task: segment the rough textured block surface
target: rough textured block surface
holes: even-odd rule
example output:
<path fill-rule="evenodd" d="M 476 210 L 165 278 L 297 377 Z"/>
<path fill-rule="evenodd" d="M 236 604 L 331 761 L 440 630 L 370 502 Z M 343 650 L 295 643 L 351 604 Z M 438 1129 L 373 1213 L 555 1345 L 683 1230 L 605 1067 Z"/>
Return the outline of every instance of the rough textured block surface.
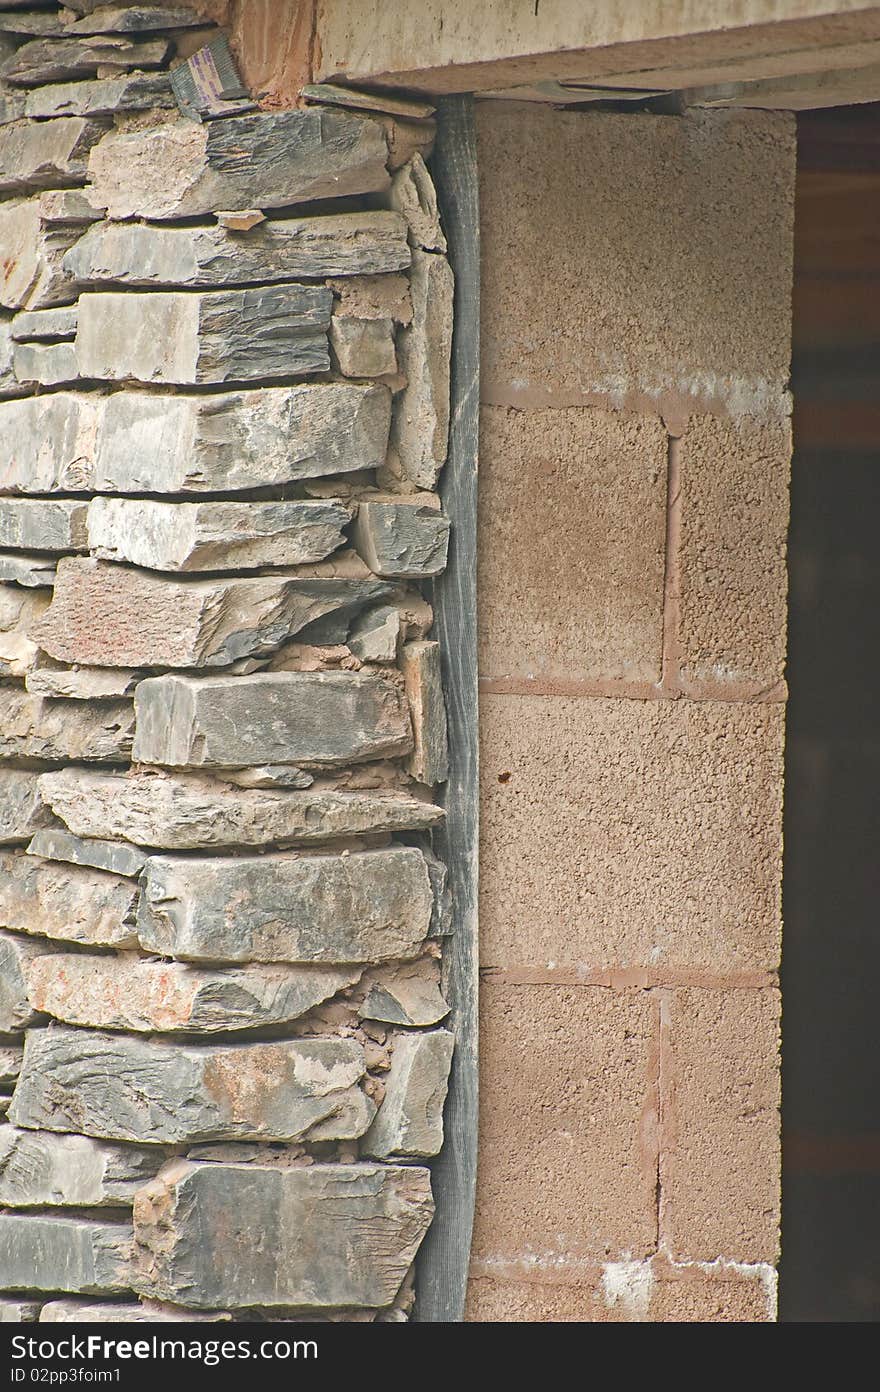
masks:
<path fill-rule="evenodd" d="M 136 877 L 140 874 L 148 855 L 147 851 L 123 841 L 81 839 L 60 828 L 48 828 L 36 833 L 27 848 L 28 854 L 40 858 L 94 868 L 118 875 Z"/>
<path fill-rule="evenodd" d="M 333 1038 L 219 1046 L 195 1046 L 59 1027 L 29 1032 L 22 1069 L 9 1117 L 18 1126 L 62 1132 L 73 1131 L 101 1138 L 150 1143 L 175 1143 L 234 1139 L 251 1140 L 348 1139 L 362 1134 L 372 1118 L 374 1106 L 357 1085 L 364 1072 L 364 1053 L 354 1041 Z"/>
<path fill-rule="evenodd" d="M 562 1265 L 568 1260 L 634 1258 L 650 1253 L 656 1243 L 656 1147 L 652 1139 L 656 1118 L 656 1006 L 641 993 L 618 994 L 597 988 L 516 987 L 486 982 L 482 988 L 481 1049 L 481 1163 L 474 1244 L 474 1255 L 485 1260 L 518 1260 Z"/>
<path fill-rule="evenodd" d="M 178 1308 L 165 1304 L 161 1305 L 117 1302 L 109 1303 L 52 1300 L 46 1303 L 39 1312 L 39 1323 L 94 1323 L 98 1324 L 142 1322 L 228 1322 L 231 1316 L 226 1312 L 215 1312 L 203 1314 L 188 1309 Z"/>
<path fill-rule="evenodd" d="M 55 1206 L 98 1207 L 118 1207 L 130 1205 L 136 1191 L 155 1175 L 162 1161 L 161 1151 L 96 1141 L 87 1137 L 21 1130 L 7 1124 L 0 1126 L 0 1205 L 16 1208 Z"/>
<path fill-rule="evenodd" d="M 29 388 L 40 386 L 51 387 L 75 383 L 81 375 L 74 346 L 70 342 L 51 344 L 21 343 L 14 347 L 14 372 L 19 383 Z"/>
<path fill-rule="evenodd" d="M 360 320 L 335 315 L 330 325 L 330 338 L 336 363 L 342 375 L 353 377 L 372 377 L 391 376 L 397 372 L 397 363 L 393 323 L 390 319 L 382 320 Z"/>
<path fill-rule="evenodd" d="M 10 310 L 33 309 L 66 303 L 76 298 L 77 286 L 65 273 L 62 266 L 63 257 L 79 234 L 79 228 L 47 224 L 43 215 L 43 198 L 33 198 L 21 201 L 13 200 L 0 204 L 0 240 L 4 253 L 0 266 L 0 305 Z"/>
<path fill-rule="evenodd" d="M 663 1154 L 661 1164 L 663 1235 L 674 1259 L 702 1261 L 774 1262 L 778 1257 L 780 1208 L 779 1187 L 779 993 L 773 990 L 704 991 L 680 990 L 672 992 L 664 1020 L 666 1047 Z"/>
<path fill-rule="evenodd" d="M 409 1026 L 425 1026 L 435 1024 L 447 1016 L 450 1008 L 440 991 L 440 962 L 429 956 L 412 963 L 401 963 L 378 968 L 366 974 L 362 982 L 364 997 L 358 1012 L 361 1018 Z"/>
<path fill-rule="evenodd" d="M 168 493 L 250 489 L 328 474 L 378 468 L 384 463 L 390 416 L 390 393 L 385 386 L 348 383 L 325 383 L 202 396 L 160 396 L 121 392 L 106 398 L 62 392 L 41 399 L 9 402 L 0 406 L 0 426 L 6 447 L 0 469 L 0 487 L 13 492 L 96 491 Z"/>
<path fill-rule="evenodd" d="M 483 859 L 481 879 L 481 945 L 484 965 L 549 964 L 574 969 L 610 966 L 692 967 L 710 970 L 773 970 L 779 961 L 783 708 L 771 705 L 482 696 L 483 834 L 492 853 Z"/>
<path fill-rule="evenodd" d="M 657 682 L 660 676 L 665 555 L 667 436 L 660 420 L 595 409 L 523 411 L 484 407 L 481 414 L 480 511 L 483 540 L 479 554 L 481 675 L 492 677 Z"/>
<path fill-rule="evenodd" d="M 228 858 L 152 858 L 147 865 L 141 902 L 139 939 L 147 951 L 196 961 L 367 962 L 416 955 L 430 927 L 434 899 L 424 855 L 416 848 L 398 846 L 359 853 L 336 855 L 288 855 Z"/>
<path fill-rule="evenodd" d="M 409 715 L 401 688 L 385 678 L 344 672 L 290 673 L 196 680 L 172 675 L 143 681 L 136 690 L 137 726 L 134 757 L 137 761 L 172 766 L 231 767 L 272 762 L 331 765 L 407 753 L 412 744 Z"/>
<path fill-rule="evenodd" d="M 327 339 L 332 295 L 326 287 L 292 285 L 208 292 L 92 293 L 81 296 L 75 358 L 81 378 L 158 384 L 220 384 L 307 375 L 330 370 Z"/>
<path fill-rule="evenodd" d="M 38 660 L 38 649 L 30 635 L 31 629 L 46 610 L 50 600 L 49 591 L 38 588 L 26 588 L 13 584 L 0 584 L 0 676 L 20 677 L 29 673 Z"/>
<path fill-rule="evenodd" d="M 43 500 L 0 498 L 0 547 L 44 551 L 80 551 L 89 548 L 86 528 L 87 504 L 79 501 Z"/>
<path fill-rule="evenodd" d="M 0 1214 L 0 1268 L 6 1289 L 60 1291 L 78 1294 L 115 1295 L 130 1289 L 130 1266 L 132 1231 L 131 1224 L 98 1222 L 88 1219 L 34 1215 Z"/>
<path fill-rule="evenodd" d="M 413 726 L 414 748 L 406 763 L 407 771 L 420 783 L 431 786 L 444 782 L 448 778 L 449 766 L 446 711 L 441 673 L 439 642 L 425 642 L 406 643 L 402 652 L 401 663 Z"/>
<path fill-rule="evenodd" d="M 25 106 L 26 115 L 31 118 L 46 118 L 72 116 L 104 116 L 127 112 L 173 108 L 175 103 L 169 75 L 163 72 L 126 74 L 98 79 L 46 84 L 28 91 Z"/>
<path fill-rule="evenodd" d="M 41 793 L 56 813 L 80 837 L 117 837 L 143 845 L 180 850 L 313 842 L 375 831 L 418 830 L 437 825 L 444 817 L 441 808 L 399 792 L 351 793 L 319 788 L 296 791 L 235 787 L 199 776 L 103 775 L 82 769 L 69 769 L 43 776 Z"/>
<path fill-rule="evenodd" d="M 172 48 L 165 38 L 138 41 L 73 37 L 38 38 L 22 45 L 4 71 L 6 80 L 15 84 L 29 87 L 83 77 L 95 77 L 99 70 L 114 69 L 121 71 L 160 67 Z"/>
<path fill-rule="evenodd" d="M 34 759 L 53 761 L 84 760 L 107 763 L 125 763 L 131 754 L 134 719 L 132 703 L 124 701 L 108 701 L 97 704 L 50 702 L 13 688 L 0 689 L 0 758 L 25 760 Z"/>
<path fill-rule="evenodd" d="M 102 139 L 89 162 L 91 201 L 115 219 L 135 216 L 156 220 L 184 217 L 232 208 L 271 208 L 331 197 L 335 198 L 384 190 L 390 184 L 386 169 L 387 145 L 378 125 L 338 112 L 312 109 L 259 114 L 199 124 L 183 120 L 133 131 L 116 131 Z"/>
<path fill-rule="evenodd" d="M 139 1195 L 136 1207 L 136 1288 L 161 1299 L 174 1299 L 193 1306 L 292 1306 L 307 1310 L 387 1306 L 393 1301 L 433 1216 L 429 1172 L 424 1168 L 370 1165 L 325 1165 L 283 1170 L 266 1166 L 198 1165 L 177 1162 Z M 253 1232 L 272 1232 L 273 1240 L 254 1250 Z"/>
<path fill-rule="evenodd" d="M 51 608 L 33 630 L 33 637 L 50 656 L 61 661 L 107 667 L 212 667 L 228 665 L 244 657 L 271 652 L 307 625 L 333 612 L 350 613 L 389 594 L 388 586 L 380 581 L 337 578 L 261 577 L 178 580 L 89 558 L 65 558 L 59 563 Z"/>
<path fill-rule="evenodd" d="M 389 577 L 419 579 L 438 575 L 446 568 L 450 522 L 437 508 L 404 502 L 372 502 L 365 500 L 359 503 L 353 533 L 353 542 L 358 553 L 374 573 Z"/>
<path fill-rule="evenodd" d="M 134 286 L 206 287 L 266 283 L 279 280 L 393 272 L 410 264 L 405 222 L 395 213 L 379 210 L 315 217 L 265 221 L 244 234 L 231 233 L 221 226 L 169 228 L 140 224 L 103 223 L 87 232 L 69 253 L 65 269 L 76 279 L 88 285 L 111 282 Z"/>
<path fill-rule="evenodd" d="M 129 879 L 15 852 L 0 852 L 0 925 L 23 932 L 81 944 L 123 948 L 137 946 L 135 923 L 138 896 L 137 887 Z"/>
<path fill-rule="evenodd" d="M 35 772 L 0 767 L 0 846 L 27 842 L 37 830 L 52 823 L 53 818 L 50 808 L 43 803 L 38 790 L 38 776 Z"/>
<path fill-rule="evenodd" d="M 93 499 L 88 509 L 88 543 L 99 558 L 128 562 L 151 569 L 184 572 L 244 569 L 268 566 L 293 566 L 322 560 L 344 543 L 343 528 L 349 524 L 350 511 L 343 503 L 332 501 L 163 503 L 154 501 L 102 497 Z M 0 538 L 2 534 L 2 507 L 0 503 Z"/>
<path fill-rule="evenodd" d="M 142 674 L 133 669 L 63 667 L 41 655 L 40 663 L 28 671 L 25 678 L 26 688 L 30 694 L 44 697 L 85 701 L 102 701 L 114 697 L 132 695 L 137 684 L 142 678 Z"/>
<path fill-rule="evenodd" d="M 22 311 L 15 316 L 10 326 L 12 339 L 16 342 L 52 342 L 60 340 L 71 340 L 75 338 L 78 314 L 78 309 L 75 304 L 28 311 Z"/>
<path fill-rule="evenodd" d="M 0 553 L 0 583 L 9 582 L 29 588 L 50 588 L 54 585 L 56 564 L 55 557 L 23 552 Z"/>
<path fill-rule="evenodd" d="M 453 274 L 445 257 L 416 250 L 413 254 L 410 282 L 413 311 L 412 322 L 400 331 L 398 345 L 398 358 L 401 371 L 407 379 L 407 386 L 396 400 L 392 436 L 403 476 L 421 488 L 433 488 L 446 458 L 449 423 L 450 364 L 453 309 Z"/>
<path fill-rule="evenodd" d="M 447 1030 L 434 1030 L 423 1034 L 399 1034 L 395 1037 L 390 1069 L 385 1079 L 386 1092 L 382 1105 L 362 1143 L 362 1153 L 381 1159 L 393 1157 L 425 1157 L 439 1154 L 443 1141 L 443 1114 L 455 1037 Z"/>
<path fill-rule="evenodd" d="M 328 970 L 305 967 L 256 966 L 239 970 L 205 971 L 175 963 L 146 962 L 68 954 L 51 954 L 26 971 L 30 997 L 36 1009 L 66 1023 L 98 1029 L 203 1034 L 287 1024 L 355 982 L 360 974 L 357 968 Z"/>
<path fill-rule="evenodd" d="M 28 964 L 37 956 L 50 950 L 48 944 L 0 931 L 0 1031 L 8 1033 L 18 1031 L 35 1021 L 36 1012 L 29 998 L 26 972 Z"/>
<path fill-rule="evenodd" d="M 0 193 L 11 193 L 85 183 L 89 150 L 106 133 L 106 125 L 101 122 L 77 118 L 38 122 L 17 121 L 0 127 Z"/>

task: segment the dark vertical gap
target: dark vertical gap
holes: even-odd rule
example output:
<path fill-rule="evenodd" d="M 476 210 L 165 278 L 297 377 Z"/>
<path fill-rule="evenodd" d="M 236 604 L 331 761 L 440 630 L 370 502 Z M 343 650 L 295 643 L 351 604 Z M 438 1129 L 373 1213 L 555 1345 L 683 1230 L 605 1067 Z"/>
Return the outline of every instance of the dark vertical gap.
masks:
<path fill-rule="evenodd" d="M 788 1321 L 880 1321 L 880 1054 L 876 997 L 880 968 L 880 708 L 880 645 L 877 631 L 880 596 L 880 105 L 807 113 L 800 119 L 796 215 L 793 368 L 795 442 L 790 540 L 789 703 L 786 766 L 783 992 L 783 1246 L 779 1318 Z"/>
<path fill-rule="evenodd" d="M 444 828 L 434 836 L 438 852 L 448 867 L 453 909 L 453 932 L 444 942 L 444 982 L 451 1005 L 455 1045 L 448 1100 L 445 1109 L 443 1150 L 431 1169 L 436 1216 L 418 1257 L 415 1318 L 423 1322 L 457 1322 L 463 1318 L 474 1211 L 477 1160 L 478 1024 L 477 888 L 478 874 L 478 722 L 476 590 L 477 460 L 478 455 L 480 266 L 476 142 L 473 101 L 468 96 L 443 99 L 439 105 L 437 141 L 432 163 L 455 282 L 451 417 L 448 459 L 440 479 L 441 499 L 452 524 L 448 568 L 434 586 L 435 632 L 441 649 L 450 746 L 450 771 L 442 799 L 447 814 Z"/>

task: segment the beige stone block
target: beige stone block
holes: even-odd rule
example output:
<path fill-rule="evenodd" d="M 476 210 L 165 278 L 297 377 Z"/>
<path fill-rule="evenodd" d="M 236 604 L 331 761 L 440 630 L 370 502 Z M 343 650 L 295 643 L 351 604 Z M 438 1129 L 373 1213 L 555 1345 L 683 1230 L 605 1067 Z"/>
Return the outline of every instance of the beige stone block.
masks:
<path fill-rule="evenodd" d="M 775 1299 L 759 1276 L 729 1276 L 725 1273 L 721 1278 L 698 1272 L 685 1278 L 658 1281 L 653 1289 L 648 1319 L 653 1322 L 681 1322 L 746 1323 L 771 1322 L 775 1320 Z"/>
<path fill-rule="evenodd" d="M 790 114 L 759 112 L 690 112 L 684 117 L 558 110 L 488 102 L 477 107 L 483 256 L 483 398 L 490 401 L 513 391 L 538 403 L 549 394 L 571 399 L 600 392 L 618 402 L 668 405 L 683 396 L 728 409 L 777 416 L 782 406 L 789 364 L 795 128 Z"/>
<path fill-rule="evenodd" d="M 698 968 L 714 972 L 773 969 L 779 962 L 783 708 L 777 705 L 674 701 L 626 701 L 485 695 L 481 699 L 482 778 L 481 949 L 485 966 L 531 965 L 580 971 L 598 967 Z"/>
<path fill-rule="evenodd" d="M 643 993 L 617 994 L 605 989 L 520 986 L 488 982 L 482 987 L 480 1153 L 474 1255 L 487 1262 L 523 1260 L 555 1266 L 564 1261 L 648 1254 L 655 1243 L 656 1157 L 654 1147 L 656 1044 L 656 1005 Z"/>
<path fill-rule="evenodd" d="M 779 1076 L 779 993 L 774 990 L 686 990 L 673 991 L 664 1006 L 663 1115 L 661 1170 L 661 1233 L 674 1259 L 692 1261 L 774 1262 L 779 1248 L 780 1083 Z"/>
<path fill-rule="evenodd" d="M 705 416 L 692 416 L 680 445 L 681 521 L 680 677 L 684 690 L 698 694 L 751 692 L 771 687 L 782 679 L 786 652 L 786 542 L 788 522 L 791 437 L 788 421 L 768 423 L 745 418 L 735 423 Z"/>
<path fill-rule="evenodd" d="M 657 681 L 660 675 L 663 617 L 667 436 L 660 420 L 595 409 L 524 411 L 500 408 L 482 409 L 480 476 L 480 663 L 483 676 L 555 679 Z"/>
<path fill-rule="evenodd" d="M 465 1320 L 469 1322 L 506 1322 L 544 1323 L 567 1322 L 622 1322 L 621 1313 L 607 1306 L 595 1288 L 589 1284 L 560 1284 L 530 1280 L 519 1281 L 480 1275 L 469 1280 Z"/>

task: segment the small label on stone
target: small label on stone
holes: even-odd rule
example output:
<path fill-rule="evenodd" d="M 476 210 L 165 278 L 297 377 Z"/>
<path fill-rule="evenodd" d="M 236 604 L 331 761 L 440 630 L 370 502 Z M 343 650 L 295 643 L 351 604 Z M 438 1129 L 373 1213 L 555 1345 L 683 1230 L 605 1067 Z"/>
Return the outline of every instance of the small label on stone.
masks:
<path fill-rule="evenodd" d="M 226 37 L 222 35 L 192 55 L 189 59 L 172 69 L 171 76 L 172 87 L 181 112 L 191 119 L 202 121 L 257 109 L 257 105 L 241 82 Z"/>

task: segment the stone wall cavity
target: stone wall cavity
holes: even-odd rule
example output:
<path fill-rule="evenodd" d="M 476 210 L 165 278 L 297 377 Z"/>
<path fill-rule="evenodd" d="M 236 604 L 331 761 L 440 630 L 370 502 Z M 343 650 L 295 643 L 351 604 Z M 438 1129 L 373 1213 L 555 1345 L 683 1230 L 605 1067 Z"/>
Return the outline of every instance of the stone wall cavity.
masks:
<path fill-rule="evenodd" d="M 168 70 L 216 33 L 185 6 L 107 7 L 71 0 L 67 7 L 0 13 L 0 1031 L 0 1313 L 3 1319 L 406 1318 L 412 1302 L 412 1262 L 433 1215 L 428 1160 L 439 1151 L 452 1040 L 441 980 L 441 943 L 451 924 L 444 868 L 430 850 L 448 758 L 438 645 L 431 637 L 430 581 L 445 568 L 449 529 L 435 489 L 446 451 L 453 282 L 428 167 L 433 126 L 320 105 L 272 113 L 254 109 L 200 124 L 177 113 Z"/>

